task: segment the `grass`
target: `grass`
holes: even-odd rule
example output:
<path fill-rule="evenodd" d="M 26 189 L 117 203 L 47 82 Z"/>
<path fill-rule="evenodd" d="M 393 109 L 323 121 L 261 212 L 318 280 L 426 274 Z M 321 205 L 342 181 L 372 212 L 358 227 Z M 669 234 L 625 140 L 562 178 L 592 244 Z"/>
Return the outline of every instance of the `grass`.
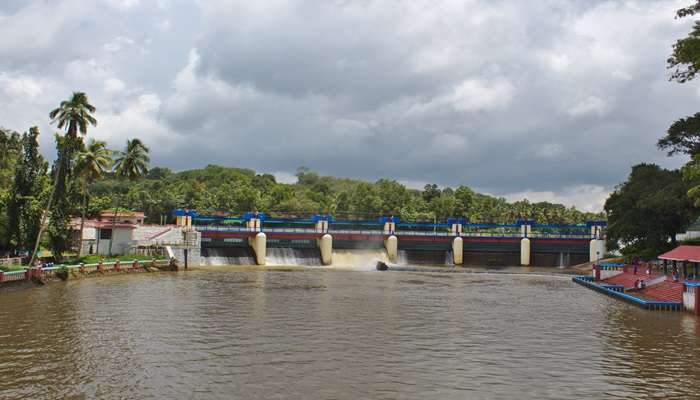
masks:
<path fill-rule="evenodd" d="M 149 261 L 155 258 L 158 260 L 166 259 L 166 257 L 160 256 L 155 257 L 135 254 L 128 254 L 124 255 L 120 255 L 111 257 L 100 255 L 87 255 L 82 257 L 68 260 L 62 264 L 81 264 L 79 263 L 92 264 L 97 263 L 101 261 L 106 262 L 111 262 L 119 260 L 123 262 L 136 260 L 143 261 Z"/>
<path fill-rule="evenodd" d="M 26 269 L 25 268 L 24 266 L 17 265 L 13 265 L 15 266 L 0 266 L 0 271 L 6 272 L 10 272 L 14 271 Z"/>

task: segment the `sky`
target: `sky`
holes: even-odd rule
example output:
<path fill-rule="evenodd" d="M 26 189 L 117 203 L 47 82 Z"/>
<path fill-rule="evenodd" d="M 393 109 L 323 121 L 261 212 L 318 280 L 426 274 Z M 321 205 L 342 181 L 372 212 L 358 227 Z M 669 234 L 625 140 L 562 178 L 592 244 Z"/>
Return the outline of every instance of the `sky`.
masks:
<path fill-rule="evenodd" d="M 689 33 L 692 19 L 674 19 L 674 12 L 690 0 L 577 0 L 445 0 L 203 1 L 153 0 L 3 0 L 0 4 L 0 126 L 22 132 L 34 125 L 40 126 L 43 153 L 54 158 L 54 131 L 47 114 L 74 91 L 85 91 L 97 109 L 98 126 L 89 130 L 89 136 L 107 141 L 111 148 L 123 148 L 127 138 L 139 137 L 151 148 L 152 164 L 180 170 L 217 164 L 273 173 L 282 181 L 293 181 L 296 169 L 303 165 L 322 174 L 364 179 L 393 178 L 415 188 L 431 182 L 443 186 L 467 185 L 479 191 L 515 200 L 554 201 L 589 211 L 600 211 L 606 197 L 629 173 L 631 165 L 648 161 L 673 169 L 685 162 L 683 157 L 668 158 L 655 144 L 674 120 L 695 113 L 700 99 L 700 84 L 669 82 L 665 61 L 675 41 Z"/>

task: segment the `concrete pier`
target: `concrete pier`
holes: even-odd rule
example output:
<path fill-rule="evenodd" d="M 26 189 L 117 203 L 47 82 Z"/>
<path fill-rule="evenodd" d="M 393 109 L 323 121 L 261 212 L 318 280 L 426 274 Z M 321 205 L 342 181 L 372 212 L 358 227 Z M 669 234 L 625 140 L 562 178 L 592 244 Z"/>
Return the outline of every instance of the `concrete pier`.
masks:
<path fill-rule="evenodd" d="M 391 235 L 391 236 L 384 240 L 384 245 L 387 252 L 388 257 L 390 261 L 396 261 L 398 253 L 398 239 L 395 235 Z"/>
<path fill-rule="evenodd" d="M 266 233 L 259 232 L 253 237 L 249 237 L 249 244 L 255 252 L 256 260 L 257 265 L 263 266 L 266 265 Z"/>
<path fill-rule="evenodd" d="M 526 237 L 521 239 L 520 248 L 520 260 L 521 266 L 529 266 L 531 262 L 531 244 L 529 238 Z"/>
<path fill-rule="evenodd" d="M 332 236 L 329 234 L 325 234 L 320 238 L 318 240 L 318 246 L 320 250 L 323 265 L 332 265 L 332 251 L 333 253 Z"/>
<path fill-rule="evenodd" d="M 462 265 L 463 263 L 463 239 L 460 237 L 455 237 L 452 243 L 453 257 L 453 263 L 456 265 Z"/>

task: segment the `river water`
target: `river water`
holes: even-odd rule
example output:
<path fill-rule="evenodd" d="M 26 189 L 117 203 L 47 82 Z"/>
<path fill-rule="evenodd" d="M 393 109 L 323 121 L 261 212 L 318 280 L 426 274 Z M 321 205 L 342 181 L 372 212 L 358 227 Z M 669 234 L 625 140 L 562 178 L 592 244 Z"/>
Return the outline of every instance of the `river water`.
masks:
<path fill-rule="evenodd" d="M 156 399 L 367 399 L 615 399 L 619 398 L 684 399 L 700 397 L 699 321 L 689 313 L 647 312 L 603 296 L 572 283 L 570 277 L 521 274 L 291 270 L 221 269 L 213 271 L 126 275 L 51 284 L 44 287 L 0 292 L 0 399 Z"/>

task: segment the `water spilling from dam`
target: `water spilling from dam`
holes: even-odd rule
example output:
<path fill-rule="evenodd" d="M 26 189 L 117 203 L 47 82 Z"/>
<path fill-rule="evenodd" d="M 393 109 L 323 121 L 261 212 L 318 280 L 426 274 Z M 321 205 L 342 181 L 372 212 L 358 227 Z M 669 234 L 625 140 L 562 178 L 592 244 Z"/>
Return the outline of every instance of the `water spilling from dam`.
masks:
<path fill-rule="evenodd" d="M 267 260 L 266 265 L 271 266 L 322 266 L 320 251 L 316 249 L 286 248 L 267 248 L 266 255 Z"/>
<path fill-rule="evenodd" d="M 252 249 L 248 247 L 225 247 L 223 248 L 202 248 L 201 253 L 201 261 L 203 265 L 208 266 L 239 265 L 256 265 L 255 255 Z"/>

